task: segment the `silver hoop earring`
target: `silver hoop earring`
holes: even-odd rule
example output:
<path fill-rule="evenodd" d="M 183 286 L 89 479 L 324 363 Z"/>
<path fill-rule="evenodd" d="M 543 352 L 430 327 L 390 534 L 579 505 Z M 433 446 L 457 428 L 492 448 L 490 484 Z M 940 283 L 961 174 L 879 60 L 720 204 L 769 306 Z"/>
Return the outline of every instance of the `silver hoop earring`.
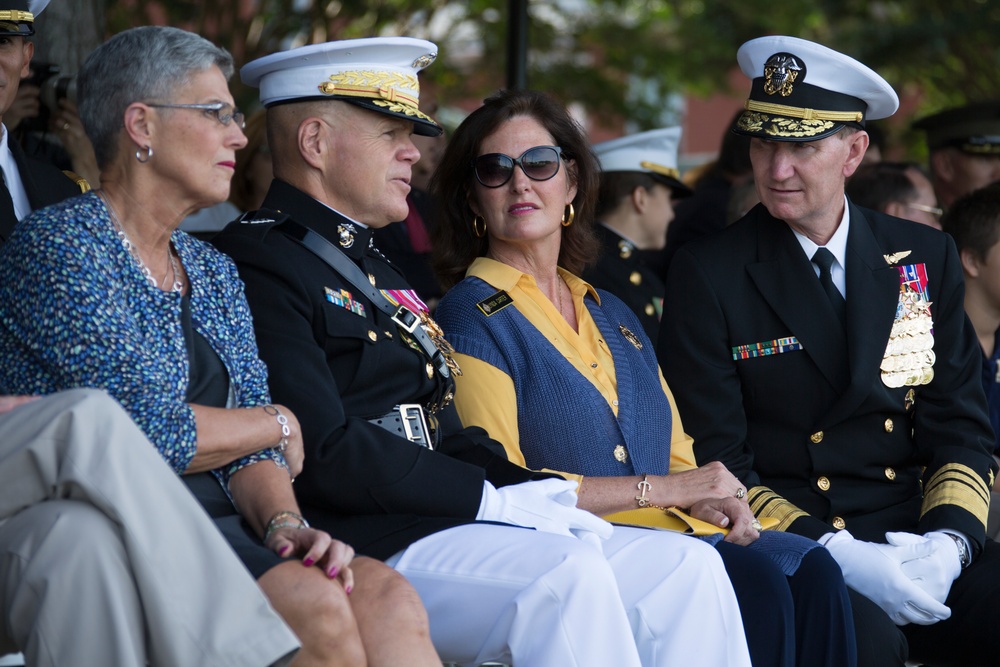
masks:
<path fill-rule="evenodd" d="M 143 164 L 148 163 L 153 156 L 153 150 L 150 145 L 137 150 L 135 154 L 136 159 L 139 163 Z M 142 150 L 146 151 L 145 159 L 142 158 Z"/>

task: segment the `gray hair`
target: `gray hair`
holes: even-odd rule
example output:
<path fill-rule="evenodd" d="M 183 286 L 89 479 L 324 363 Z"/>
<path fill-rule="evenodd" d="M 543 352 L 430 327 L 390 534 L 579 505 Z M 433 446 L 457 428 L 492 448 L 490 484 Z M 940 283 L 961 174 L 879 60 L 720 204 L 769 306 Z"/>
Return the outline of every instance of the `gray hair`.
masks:
<path fill-rule="evenodd" d="M 171 27 L 145 26 L 126 30 L 109 39 L 90 54 L 78 73 L 78 106 L 81 119 L 94 148 L 98 164 L 102 169 L 116 157 L 121 130 L 124 126 L 124 113 L 130 104 L 137 102 L 168 101 L 177 86 L 186 82 L 192 74 L 217 66 L 228 82 L 234 71 L 233 59 L 228 51 L 191 32 Z"/>

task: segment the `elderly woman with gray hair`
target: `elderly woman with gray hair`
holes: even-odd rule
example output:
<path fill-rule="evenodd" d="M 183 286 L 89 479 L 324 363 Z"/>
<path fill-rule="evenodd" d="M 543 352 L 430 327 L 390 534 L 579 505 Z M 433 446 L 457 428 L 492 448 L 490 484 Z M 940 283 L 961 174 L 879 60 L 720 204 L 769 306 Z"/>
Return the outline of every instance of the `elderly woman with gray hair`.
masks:
<path fill-rule="evenodd" d="M 165 27 L 141 27 L 118 34 L 93 52 L 79 72 L 79 108 L 102 172 L 101 189 L 35 213 L 22 222 L 0 253 L 0 387 L 10 393 L 45 394 L 75 387 L 103 388 L 120 402 L 208 512 L 274 606 L 303 642 L 294 665 L 440 665 L 429 641 L 426 615 L 416 594 L 400 576 L 376 560 L 354 557 L 352 548 L 309 526 L 300 515 L 291 484 L 304 459 L 298 420 L 286 407 L 270 404 L 265 366 L 259 359 L 243 288 L 232 262 L 216 251 L 176 229 L 187 214 L 228 198 L 236 151 L 246 143 L 241 115 L 226 85 L 234 67 L 228 52 L 189 32 Z M 136 484 L 142 484 L 143 470 L 134 470 Z"/>

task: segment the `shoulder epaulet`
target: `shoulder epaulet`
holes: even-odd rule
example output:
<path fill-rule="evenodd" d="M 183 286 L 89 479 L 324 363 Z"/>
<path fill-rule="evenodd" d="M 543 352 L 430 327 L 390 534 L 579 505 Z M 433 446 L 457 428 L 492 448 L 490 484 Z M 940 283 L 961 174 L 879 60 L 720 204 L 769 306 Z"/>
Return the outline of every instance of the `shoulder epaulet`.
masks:
<path fill-rule="evenodd" d="M 69 170 L 63 170 L 63 173 L 80 188 L 81 193 L 86 193 L 92 189 L 88 181 L 74 172 Z"/>

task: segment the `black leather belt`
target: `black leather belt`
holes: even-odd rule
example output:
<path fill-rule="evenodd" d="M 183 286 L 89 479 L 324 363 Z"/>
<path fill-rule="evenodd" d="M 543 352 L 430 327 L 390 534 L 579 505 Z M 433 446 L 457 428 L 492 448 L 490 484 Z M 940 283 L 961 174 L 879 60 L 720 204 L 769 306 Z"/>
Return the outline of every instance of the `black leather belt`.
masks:
<path fill-rule="evenodd" d="M 399 404 L 391 411 L 381 416 L 370 418 L 366 420 L 413 443 L 433 450 L 433 436 L 429 428 L 424 409 L 420 404 Z"/>

